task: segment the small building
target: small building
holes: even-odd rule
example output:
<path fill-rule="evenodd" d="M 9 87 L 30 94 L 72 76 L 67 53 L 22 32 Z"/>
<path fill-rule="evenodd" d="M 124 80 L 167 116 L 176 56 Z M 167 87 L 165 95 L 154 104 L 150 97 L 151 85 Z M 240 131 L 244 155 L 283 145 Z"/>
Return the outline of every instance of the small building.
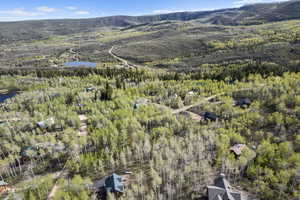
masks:
<path fill-rule="evenodd" d="M 23 148 L 21 152 L 22 159 L 23 161 L 27 160 L 31 160 L 29 159 L 36 157 L 38 154 L 38 148 L 36 147 L 30 146 L 26 146 L 28 147 Z"/>
<path fill-rule="evenodd" d="M 140 106 L 140 104 L 136 103 L 133 105 L 134 110 L 138 109 Z"/>
<path fill-rule="evenodd" d="M 98 193 L 100 197 L 105 197 L 108 193 L 112 193 L 118 196 L 121 196 L 125 191 L 125 179 L 121 176 L 118 175 L 114 173 L 110 176 L 108 176 L 104 178 L 99 181 L 95 182 L 95 186 Z"/>
<path fill-rule="evenodd" d="M 133 105 L 133 109 L 135 110 L 140 108 L 142 106 L 147 105 L 150 101 L 149 100 L 144 98 L 141 98 L 137 100 L 136 101 Z"/>
<path fill-rule="evenodd" d="M 81 115 L 85 115 L 92 112 L 92 110 L 90 109 L 84 109 L 86 108 L 86 104 L 79 104 L 81 103 L 75 105 L 80 109 L 74 110 L 78 113 L 77 114 Z"/>
<path fill-rule="evenodd" d="M 242 108 L 249 108 L 250 107 L 252 103 L 250 99 L 248 98 L 244 98 L 246 99 L 240 99 L 237 101 L 236 102 L 236 106 L 238 106 Z"/>
<path fill-rule="evenodd" d="M 246 146 L 245 144 L 237 144 L 233 146 L 230 148 L 230 152 L 231 151 L 237 156 L 243 155 L 242 154 L 242 153 Z"/>
<path fill-rule="evenodd" d="M 195 92 L 193 91 L 189 91 L 187 94 L 187 95 L 192 96 L 196 95 L 195 94 Z"/>
<path fill-rule="evenodd" d="M 86 87 L 86 92 L 92 92 L 96 90 L 96 88 L 94 87 L 88 87 L 87 89 Z"/>
<path fill-rule="evenodd" d="M 226 179 L 224 174 L 221 174 L 220 177 L 215 180 L 214 186 L 207 186 L 208 194 L 208 200 L 246 200 L 243 196 L 241 192 L 236 190 L 232 187 L 231 186 L 227 179 Z"/>
<path fill-rule="evenodd" d="M 123 193 L 125 189 L 124 185 L 124 181 L 123 177 L 116 174 L 112 174 L 111 176 L 107 177 L 105 181 L 105 185 L 104 186 L 107 192 L 119 193 Z"/>
<path fill-rule="evenodd" d="M 0 183 L 0 196 L 5 193 L 9 190 L 9 184 L 1 180 Z"/>
<path fill-rule="evenodd" d="M 218 117 L 215 113 L 211 112 L 205 112 L 203 116 L 205 120 L 215 121 L 219 118 Z"/>
<path fill-rule="evenodd" d="M 49 96 L 50 100 L 53 100 L 62 96 L 61 95 L 60 93 L 55 93 L 50 95 Z"/>
<path fill-rule="evenodd" d="M 83 104 L 80 103 L 75 105 L 80 108 L 87 107 L 85 106 L 87 105 Z"/>
<path fill-rule="evenodd" d="M 52 117 L 48 119 L 43 121 L 37 122 L 37 126 L 42 129 L 47 129 L 54 125 L 55 123 L 55 121 L 53 117 Z"/>

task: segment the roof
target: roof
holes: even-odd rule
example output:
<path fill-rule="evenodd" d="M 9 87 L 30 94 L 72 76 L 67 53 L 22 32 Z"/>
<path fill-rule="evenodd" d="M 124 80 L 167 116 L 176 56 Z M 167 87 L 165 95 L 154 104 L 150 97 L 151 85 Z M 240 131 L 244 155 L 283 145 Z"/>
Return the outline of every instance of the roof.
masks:
<path fill-rule="evenodd" d="M 241 155 L 243 150 L 245 149 L 246 145 L 244 144 L 237 144 L 233 146 L 229 149 L 232 151 L 237 155 L 239 155 L 237 156 Z"/>
<path fill-rule="evenodd" d="M 0 181 L 0 186 L 7 186 L 9 184 L 5 182 L 3 182 L 5 181 Z"/>
<path fill-rule="evenodd" d="M 215 180 L 215 186 L 208 186 L 208 194 L 209 200 L 242 200 L 242 196 L 240 192 L 236 191 L 234 191 L 227 179 L 226 179 L 224 174 L 221 174 L 220 177 Z"/>
<path fill-rule="evenodd" d="M 236 105 L 241 106 L 250 106 L 252 102 L 249 98 L 244 98 L 246 99 L 241 99 L 236 102 Z"/>
<path fill-rule="evenodd" d="M 96 90 L 96 88 L 94 87 L 88 87 L 87 89 L 86 87 L 86 92 L 90 92 Z"/>
<path fill-rule="evenodd" d="M 124 181 L 123 177 L 118 175 L 114 173 L 115 174 L 113 174 L 105 179 L 104 188 L 105 186 L 106 191 L 111 192 L 119 192 L 123 193 L 125 188 L 124 187 Z"/>
<path fill-rule="evenodd" d="M 24 148 L 23 148 L 21 152 L 21 156 L 28 157 L 36 156 L 37 154 L 37 148 L 32 146 L 28 146 Z"/>
<path fill-rule="evenodd" d="M 48 119 L 43 121 L 37 122 L 37 124 L 40 128 L 44 128 L 44 129 L 49 127 L 53 125 L 55 122 L 53 117 L 52 117 Z"/>
<path fill-rule="evenodd" d="M 218 119 L 217 115 L 215 113 L 209 112 L 205 112 L 204 117 L 206 119 L 208 119 L 214 121 Z"/>
<path fill-rule="evenodd" d="M 49 99 L 53 99 L 61 97 L 61 94 L 59 93 L 55 93 L 53 95 L 52 93 L 49 97 L 51 98 Z"/>
<path fill-rule="evenodd" d="M 140 106 L 140 104 L 136 103 L 135 103 L 133 107 L 134 109 L 138 109 Z"/>

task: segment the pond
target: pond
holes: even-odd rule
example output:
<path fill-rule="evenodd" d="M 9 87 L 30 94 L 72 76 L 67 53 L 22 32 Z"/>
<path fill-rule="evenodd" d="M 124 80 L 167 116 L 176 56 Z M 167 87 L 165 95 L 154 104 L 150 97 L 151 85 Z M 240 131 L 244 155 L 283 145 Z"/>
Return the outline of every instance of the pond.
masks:
<path fill-rule="evenodd" d="M 65 66 L 70 67 L 96 67 L 97 65 L 97 63 L 89 62 L 84 62 L 77 61 L 73 62 L 68 62 L 64 64 Z"/>
<path fill-rule="evenodd" d="M 16 97 L 17 92 L 9 92 L 11 93 L 4 94 L 0 94 L 0 103 L 2 103 L 6 101 L 6 100 L 14 97 L 15 95 Z"/>

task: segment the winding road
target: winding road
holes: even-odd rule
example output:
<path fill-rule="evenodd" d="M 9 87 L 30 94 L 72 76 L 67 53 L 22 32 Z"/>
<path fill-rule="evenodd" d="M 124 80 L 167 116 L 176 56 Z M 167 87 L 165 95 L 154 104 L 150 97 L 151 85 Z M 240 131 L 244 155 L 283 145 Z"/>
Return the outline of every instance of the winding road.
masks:
<path fill-rule="evenodd" d="M 131 64 L 126 60 L 122 58 L 121 58 L 114 53 L 113 52 L 113 51 L 115 47 L 113 45 L 109 51 L 109 54 L 113 57 L 119 61 L 123 63 L 123 65 L 129 68 L 134 68 L 134 69 L 138 67 L 138 66 Z"/>
<path fill-rule="evenodd" d="M 215 98 L 221 96 L 226 95 L 226 92 L 224 92 L 208 97 L 207 97 L 198 102 L 191 105 L 185 106 L 181 108 L 177 109 L 173 109 L 167 106 L 166 106 L 159 104 L 153 104 L 159 107 L 167 109 L 171 109 L 172 110 L 172 114 L 177 114 L 184 113 L 188 115 L 189 115 L 190 118 L 196 121 L 198 121 L 202 120 L 202 116 L 193 112 L 189 111 L 188 110 L 194 107 L 196 107 L 206 103 Z M 251 88 L 244 88 L 233 91 L 231 92 L 238 92 L 250 90 L 254 88 L 259 89 L 257 88 L 261 88 L 265 86 L 264 84 Z M 220 103 L 219 101 L 218 103 Z"/>
<path fill-rule="evenodd" d="M 58 180 L 64 177 L 67 177 L 68 173 L 68 171 L 66 169 L 66 163 L 62 170 L 56 173 L 55 176 L 56 181 L 49 194 L 48 195 L 47 200 L 52 200 L 55 196 L 56 193 L 59 188 L 58 184 Z M 78 132 L 78 136 L 86 136 L 88 134 L 87 129 L 87 121 L 88 119 L 86 115 L 79 115 L 79 118 L 81 122 L 81 125 Z"/>
<path fill-rule="evenodd" d="M 209 101 L 215 98 L 220 96 L 225 95 L 225 92 L 220 93 L 206 98 L 196 103 L 191 105 L 185 106 L 179 109 L 173 110 L 172 114 L 176 114 L 187 111 L 188 110 L 191 108 L 201 105 L 208 102 Z"/>

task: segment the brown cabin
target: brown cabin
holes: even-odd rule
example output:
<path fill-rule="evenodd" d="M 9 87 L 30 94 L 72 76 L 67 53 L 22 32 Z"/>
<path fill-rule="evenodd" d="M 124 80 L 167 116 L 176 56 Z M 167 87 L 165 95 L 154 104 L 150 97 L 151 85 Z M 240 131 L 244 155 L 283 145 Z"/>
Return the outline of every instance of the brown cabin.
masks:
<path fill-rule="evenodd" d="M 4 182 L 5 181 L 0 181 L 0 196 L 5 193 L 10 189 L 8 183 Z"/>

